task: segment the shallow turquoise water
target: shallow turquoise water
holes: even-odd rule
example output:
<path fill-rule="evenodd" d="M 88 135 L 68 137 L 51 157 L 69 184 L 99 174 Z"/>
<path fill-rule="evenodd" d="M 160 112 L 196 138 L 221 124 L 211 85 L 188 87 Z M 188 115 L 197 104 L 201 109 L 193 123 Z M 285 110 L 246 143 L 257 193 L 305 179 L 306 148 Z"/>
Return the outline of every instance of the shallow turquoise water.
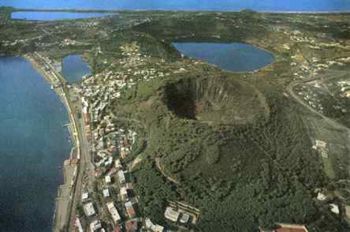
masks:
<path fill-rule="evenodd" d="M 62 73 L 63 75 L 69 83 L 74 83 L 79 81 L 86 75 L 90 75 L 91 73 L 90 67 L 87 64 L 81 57 L 80 55 L 69 55 L 65 57 L 64 58 L 62 62 Z"/>
<path fill-rule="evenodd" d="M 31 232 L 46 232 L 51 231 L 55 200 L 58 186 L 63 180 L 61 167 L 65 158 L 69 155 L 71 145 L 68 130 L 64 126 L 69 120 L 64 106 L 45 80 L 33 68 L 29 62 L 22 58 L 16 57 L 0 57 L 0 160 L 0 232 L 17 232 L 22 231 Z"/>
<path fill-rule="evenodd" d="M 251 45 L 239 43 L 196 43 L 191 43 L 184 42 L 186 43 L 173 43 L 176 49 L 177 49 L 183 54 L 192 58 L 203 60 L 211 64 L 217 65 L 219 67 L 226 70 L 236 72 L 242 72 L 253 71 L 261 68 L 272 63 L 274 60 L 273 54 L 261 49 L 255 47 Z"/>
<path fill-rule="evenodd" d="M 45 20 L 46 21 L 58 20 L 75 19 L 90 18 L 101 17 L 109 15 L 110 14 L 102 13 L 94 13 L 64 12 L 50 12 L 30 11 L 20 11 L 18 12 L 13 12 L 11 16 L 12 19 L 30 20 L 41 21 Z"/>
<path fill-rule="evenodd" d="M 350 0 L 267 0 L 188 0 L 29 0 L 0 0 L 0 5 L 24 8 L 74 8 L 97 9 L 127 9 L 131 10 L 140 9 L 154 10 L 158 9 L 169 10 L 223 10 L 236 11 L 244 9 L 251 9 L 261 11 L 339 11 L 350 10 Z"/>

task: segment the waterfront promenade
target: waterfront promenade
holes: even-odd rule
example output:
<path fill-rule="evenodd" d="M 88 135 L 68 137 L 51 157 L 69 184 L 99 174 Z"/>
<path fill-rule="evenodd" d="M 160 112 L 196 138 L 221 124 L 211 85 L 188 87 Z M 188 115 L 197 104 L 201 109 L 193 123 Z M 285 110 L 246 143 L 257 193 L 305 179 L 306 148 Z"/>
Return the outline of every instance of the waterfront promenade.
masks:
<path fill-rule="evenodd" d="M 64 184 L 59 187 L 57 196 L 53 227 L 53 231 L 58 232 L 67 230 L 72 227 L 76 213 L 76 206 L 78 203 L 81 195 L 82 181 L 88 161 L 90 163 L 89 152 L 89 145 L 85 136 L 84 125 L 80 122 L 81 120 L 76 116 L 81 112 L 75 112 L 78 110 L 82 110 L 78 107 L 74 108 L 69 96 L 69 90 L 67 87 L 67 83 L 63 76 L 54 68 L 50 60 L 38 53 L 26 54 L 25 58 L 31 62 L 32 64 L 42 75 L 49 83 L 58 95 L 66 107 L 70 122 L 69 127 L 72 140 L 74 145 L 71 152 L 69 159 L 65 161 L 63 173 L 64 175 Z"/>

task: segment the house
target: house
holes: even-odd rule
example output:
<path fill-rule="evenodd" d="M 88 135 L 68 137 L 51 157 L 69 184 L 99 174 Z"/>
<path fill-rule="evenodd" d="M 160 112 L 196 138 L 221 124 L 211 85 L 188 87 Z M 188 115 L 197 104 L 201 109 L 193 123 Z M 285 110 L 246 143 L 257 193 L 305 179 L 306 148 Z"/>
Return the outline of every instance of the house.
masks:
<path fill-rule="evenodd" d="M 113 218 L 114 223 L 118 223 L 121 219 L 120 215 L 119 215 L 118 211 L 114 205 L 114 203 L 112 202 L 108 202 L 106 205 L 110 214 L 111 214 L 112 220 Z"/>
<path fill-rule="evenodd" d="M 153 227 L 153 231 L 156 232 L 163 232 L 164 231 L 164 227 L 157 224 Z"/>
<path fill-rule="evenodd" d="M 187 224 L 189 222 L 190 216 L 188 214 L 184 213 L 183 213 L 180 219 L 180 223 Z"/>
<path fill-rule="evenodd" d="M 126 183 L 125 187 L 126 187 L 127 190 L 133 190 L 133 184 L 131 183 Z"/>
<path fill-rule="evenodd" d="M 129 201 L 125 203 L 125 206 L 127 213 L 130 219 L 131 218 L 132 218 L 136 216 L 136 213 L 132 203 Z"/>
<path fill-rule="evenodd" d="M 121 186 L 120 193 L 121 198 L 124 202 L 128 197 L 128 193 L 127 188 L 123 186 L 122 188 Z"/>
<path fill-rule="evenodd" d="M 106 198 L 110 197 L 110 193 L 108 188 L 104 189 L 103 190 L 103 194 L 104 198 Z"/>
<path fill-rule="evenodd" d="M 84 231 L 81 224 L 80 219 L 77 217 L 76 216 L 75 223 L 74 224 L 78 231 L 80 232 L 84 232 Z"/>
<path fill-rule="evenodd" d="M 115 161 L 115 168 L 118 170 L 122 169 L 123 166 L 122 165 L 120 160 L 118 159 L 116 160 Z"/>
<path fill-rule="evenodd" d="M 121 147 L 120 152 L 121 158 L 124 159 L 126 158 L 129 153 L 129 149 L 125 147 Z"/>
<path fill-rule="evenodd" d="M 330 208 L 331 212 L 338 215 L 340 213 L 339 206 L 333 203 L 331 205 L 330 203 Z"/>
<path fill-rule="evenodd" d="M 152 221 L 148 218 L 145 219 L 145 224 L 146 228 L 152 229 L 152 228 L 154 225 Z"/>
<path fill-rule="evenodd" d="M 328 144 L 324 141 L 320 140 L 315 140 L 315 147 L 319 149 L 326 149 L 327 145 Z"/>
<path fill-rule="evenodd" d="M 111 176 L 107 175 L 106 177 L 105 175 L 105 182 L 106 184 L 110 184 L 111 182 Z"/>
<path fill-rule="evenodd" d="M 94 220 L 94 221 L 90 223 L 90 228 L 91 232 L 94 232 L 102 228 L 101 222 L 98 220 Z"/>
<path fill-rule="evenodd" d="M 278 224 L 277 228 L 276 228 L 272 230 L 265 230 L 260 228 L 260 232 L 308 232 L 307 228 L 303 225 L 289 224 Z"/>
<path fill-rule="evenodd" d="M 299 225 L 285 224 L 279 224 L 279 228 L 278 228 L 274 231 L 279 232 L 308 232 L 307 228 L 303 225 Z"/>
<path fill-rule="evenodd" d="M 138 229 L 138 222 L 135 220 L 130 220 L 126 222 L 125 225 L 126 232 L 136 232 Z"/>
<path fill-rule="evenodd" d="M 324 194 L 320 192 L 318 192 L 317 198 L 319 201 L 323 201 L 327 200 L 327 196 Z"/>
<path fill-rule="evenodd" d="M 83 193 L 81 199 L 83 203 L 85 201 L 88 200 L 89 196 L 88 192 L 84 192 L 86 193 Z"/>
<path fill-rule="evenodd" d="M 327 147 L 327 143 L 325 141 L 319 140 L 316 139 L 315 142 L 315 146 L 314 144 L 313 149 L 318 150 L 323 158 L 328 158 Z"/>
<path fill-rule="evenodd" d="M 107 175 L 111 176 L 115 174 L 117 171 L 117 169 L 113 167 L 114 168 L 111 168 L 109 172 L 108 171 Z"/>
<path fill-rule="evenodd" d="M 117 224 L 114 228 L 114 231 L 112 232 L 121 232 L 122 231 L 120 225 Z"/>
<path fill-rule="evenodd" d="M 147 219 L 146 217 L 145 222 L 146 229 L 148 229 L 154 232 L 162 232 L 164 231 L 164 227 L 160 225 L 156 224 L 152 224 L 154 223 L 148 218 Z"/>
<path fill-rule="evenodd" d="M 165 218 L 173 222 L 177 222 L 179 218 L 180 214 L 179 212 L 175 210 L 171 207 L 167 207 L 164 214 Z"/>
<path fill-rule="evenodd" d="M 123 170 L 119 170 L 117 174 L 118 176 L 119 182 L 120 184 L 124 184 L 126 180 L 125 175 Z"/>
<path fill-rule="evenodd" d="M 109 158 L 104 162 L 104 166 L 106 167 L 110 167 L 108 166 L 112 165 L 113 161 L 113 157 L 109 156 L 111 157 L 107 157 Z"/>
<path fill-rule="evenodd" d="M 89 217 L 95 215 L 95 213 L 96 213 L 92 202 L 88 202 L 90 203 L 85 204 L 83 207 L 84 212 L 87 217 Z"/>

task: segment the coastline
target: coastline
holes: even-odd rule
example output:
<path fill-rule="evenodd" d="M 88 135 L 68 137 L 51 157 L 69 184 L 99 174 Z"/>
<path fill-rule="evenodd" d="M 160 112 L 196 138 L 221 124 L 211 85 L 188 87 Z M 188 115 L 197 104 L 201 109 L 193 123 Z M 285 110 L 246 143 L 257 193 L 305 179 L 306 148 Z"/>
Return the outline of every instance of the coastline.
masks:
<path fill-rule="evenodd" d="M 60 12 L 83 13 L 112 13 L 117 14 L 115 13 L 132 12 L 151 12 L 155 11 L 172 12 L 188 12 L 186 13 L 195 12 L 207 12 L 216 13 L 214 12 L 223 13 L 237 13 L 241 12 L 245 10 L 249 10 L 251 9 L 229 10 L 207 10 L 175 9 L 156 8 L 154 9 L 128 9 L 124 8 L 116 9 L 105 9 L 71 8 L 13 8 L 12 12 Z M 350 14 L 350 9 L 346 10 L 332 10 L 328 11 L 306 10 L 305 11 L 301 10 L 285 10 L 287 11 L 279 10 L 252 10 L 252 12 L 260 14 L 310 14 L 314 15 L 321 14 Z"/>
<path fill-rule="evenodd" d="M 32 64 L 32 65 L 51 86 L 55 86 L 59 83 L 62 86 L 58 87 L 54 87 L 53 89 L 60 99 L 66 108 L 69 120 L 68 129 L 72 143 L 72 147 L 68 159 L 64 161 L 63 170 L 63 183 L 58 186 L 56 199 L 55 200 L 55 206 L 53 218 L 52 231 L 62 231 L 60 230 L 68 228 L 67 222 L 69 223 L 71 220 L 71 213 L 73 205 L 73 196 L 75 192 L 75 188 L 77 179 L 77 175 L 79 167 L 80 153 L 80 143 L 78 135 L 78 131 L 76 123 L 68 97 L 64 89 L 65 81 L 60 78 L 56 72 L 45 71 L 45 69 L 32 55 L 26 54 L 22 56 Z"/>

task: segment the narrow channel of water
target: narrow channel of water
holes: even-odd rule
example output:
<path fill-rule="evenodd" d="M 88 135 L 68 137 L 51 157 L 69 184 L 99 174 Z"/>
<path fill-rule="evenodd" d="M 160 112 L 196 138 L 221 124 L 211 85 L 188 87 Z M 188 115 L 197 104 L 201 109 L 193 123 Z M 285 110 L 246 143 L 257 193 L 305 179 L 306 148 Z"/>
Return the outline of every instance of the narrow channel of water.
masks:
<path fill-rule="evenodd" d="M 91 70 L 87 63 L 84 61 L 80 55 L 69 55 L 65 57 L 64 57 L 62 61 L 62 73 L 63 75 L 69 83 L 75 83 L 81 80 L 84 76 L 89 75 L 91 74 Z"/>
<path fill-rule="evenodd" d="M 207 43 L 187 42 L 182 43 L 173 43 L 174 47 L 180 51 L 183 54 L 192 58 L 202 60 L 215 65 L 225 70 L 236 72 L 247 72 L 257 70 L 262 68 L 274 62 L 274 57 L 272 53 L 271 53 L 248 44 L 238 43 Z"/>
<path fill-rule="evenodd" d="M 63 162 L 69 155 L 71 144 L 68 130 L 65 126 L 68 122 L 68 117 L 65 107 L 54 91 L 50 89 L 50 85 L 46 82 L 27 60 L 19 57 L 0 57 L 0 167 L 0 231 L 7 232 L 27 231 L 31 232 L 47 232 L 52 230 L 52 222 L 58 186 L 63 182 L 62 169 Z"/>

